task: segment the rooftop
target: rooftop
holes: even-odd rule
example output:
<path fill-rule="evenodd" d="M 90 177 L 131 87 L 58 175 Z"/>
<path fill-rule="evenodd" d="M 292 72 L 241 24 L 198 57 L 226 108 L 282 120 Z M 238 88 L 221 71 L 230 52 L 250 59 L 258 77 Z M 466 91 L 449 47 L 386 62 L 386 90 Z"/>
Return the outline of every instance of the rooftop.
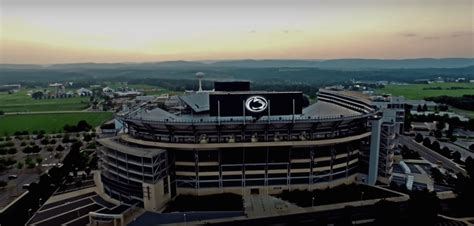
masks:
<path fill-rule="evenodd" d="M 103 138 L 97 140 L 99 143 L 118 151 L 129 154 L 134 155 L 136 155 L 150 158 L 159 154 L 165 151 L 165 150 L 160 149 L 146 148 L 135 147 L 132 149 L 128 146 L 120 143 L 113 138 Z"/>
<path fill-rule="evenodd" d="M 358 116 L 362 115 L 362 113 L 333 104 L 319 101 L 303 109 L 303 114 L 297 115 L 294 116 L 295 120 L 309 119 L 320 119 L 345 117 Z M 179 113 L 175 114 L 159 108 L 155 108 L 151 110 L 143 110 L 136 113 L 136 114 L 130 117 L 133 119 L 156 121 L 183 121 L 192 120 L 197 122 L 200 121 L 209 121 L 214 120 L 218 117 L 210 116 L 208 113 L 200 114 Z M 257 119 L 257 121 L 278 120 L 289 120 L 293 119 L 293 115 L 285 115 L 281 116 L 263 116 Z M 238 121 L 244 118 L 243 116 L 233 116 L 231 117 L 220 117 L 220 120 L 225 121 Z M 195 106 L 196 108 L 206 106 L 204 105 L 200 105 L 201 102 L 195 102 L 197 106 Z M 252 116 L 246 116 L 246 120 L 252 120 Z M 187 101 L 192 100 L 188 98 Z"/>

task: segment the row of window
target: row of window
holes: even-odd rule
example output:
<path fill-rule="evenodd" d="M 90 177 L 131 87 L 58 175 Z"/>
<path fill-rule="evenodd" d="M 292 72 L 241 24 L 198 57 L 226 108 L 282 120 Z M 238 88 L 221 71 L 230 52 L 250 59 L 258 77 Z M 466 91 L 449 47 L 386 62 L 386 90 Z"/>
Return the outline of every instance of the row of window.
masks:
<path fill-rule="evenodd" d="M 330 175 L 328 171 L 323 174 L 315 175 L 311 176 L 307 174 L 295 176 L 287 177 L 270 177 L 264 178 L 260 177 L 230 179 L 217 180 L 198 180 L 200 181 L 176 179 L 177 187 L 182 188 L 208 188 L 231 187 L 239 187 L 260 186 L 283 185 L 291 185 L 312 184 L 326 182 L 344 178 L 353 175 L 358 172 L 356 166 L 352 166 L 353 167 L 347 170 L 334 171 Z"/>

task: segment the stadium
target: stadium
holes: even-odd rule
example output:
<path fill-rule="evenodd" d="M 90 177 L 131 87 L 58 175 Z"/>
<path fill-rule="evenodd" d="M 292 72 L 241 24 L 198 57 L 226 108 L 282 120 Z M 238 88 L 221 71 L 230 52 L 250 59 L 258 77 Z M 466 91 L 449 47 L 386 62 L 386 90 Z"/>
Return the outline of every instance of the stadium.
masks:
<path fill-rule="evenodd" d="M 378 148 L 380 137 L 380 113 L 364 95 L 349 92 L 320 89 L 316 103 L 311 103 L 301 92 L 283 92 L 251 91 L 249 82 L 215 82 L 215 90 L 190 92 L 182 96 L 176 96 L 164 102 L 149 102 L 116 115 L 116 120 L 122 127 L 121 132 L 98 140 L 100 144 L 99 165 L 101 170 L 95 179 L 99 189 L 112 198 L 122 202 L 139 203 L 147 210 L 159 210 L 172 198 L 180 194 L 202 195 L 222 193 L 253 194 L 277 194 L 285 190 L 325 188 L 358 181 L 374 184 L 377 178 Z"/>

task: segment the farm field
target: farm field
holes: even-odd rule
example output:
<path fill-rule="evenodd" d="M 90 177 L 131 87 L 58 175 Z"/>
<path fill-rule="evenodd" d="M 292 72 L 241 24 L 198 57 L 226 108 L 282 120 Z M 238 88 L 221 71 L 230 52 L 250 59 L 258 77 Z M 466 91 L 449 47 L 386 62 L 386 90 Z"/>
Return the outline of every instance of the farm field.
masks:
<path fill-rule="evenodd" d="M 93 126 L 97 126 L 113 118 L 113 113 L 109 112 L 86 112 L 82 113 L 59 113 L 37 114 L 9 115 L 0 116 L 0 137 L 8 133 L 8 135 L 12 135 L 14 132 L 27 130 L 31 133 L 33 131 L 45 130 L 47 134 L 48 133 L 55 133 L 63 129 L 64 125 L 68 124 L 71 125 L 75 125 L 81 120 L 86 120 L 89 124 Z"/>
<path fill-rule="evenodd" d="M 82 110 L 88 107 L 89 103 L 89 97 L 77 97 L 61 99 L 49 99 L 35 100 L 27 95 L 27 90 L 23 89 L 21 91 L 12 94 L 8 94 L 4 92 L 0 93 L 0 111 L 9 112 L 27 112 L 50 111 L 67 111 Z"/>
<path fill-rule="evenodd" d="M 403 96 L 407 99 L 423 99 L 426 97 L 434 97 L 444 95 L 451 96 L 474 95 L 474 84 L 470 83 L 434 83 L 430 84 L 418 84 L 396 85 L 388 85 L 381 89 L 376 90 L 377 93 L 384 94 L 391 94 L 397 96 Z M 458 87 L 463 89 L 452 89 L 453 87 L 457 88 Z M 434 89 L 439 87 L 441 89 Z"/>

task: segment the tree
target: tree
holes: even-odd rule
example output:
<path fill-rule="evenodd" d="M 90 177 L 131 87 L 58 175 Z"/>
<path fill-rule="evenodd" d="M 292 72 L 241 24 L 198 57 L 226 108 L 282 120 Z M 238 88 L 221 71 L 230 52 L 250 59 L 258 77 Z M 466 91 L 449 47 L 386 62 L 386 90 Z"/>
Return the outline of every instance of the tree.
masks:
<path fill-rule="evenodd" d="M 0 180 L 0 188 L 2 188 L 6 186 L 7 186 L 8 183 L 6 181 Z"/>
<path fill-rule="evenodd" d="M 439 110 L 442 111 L 448 111 L 448 105 L 440 105 Z"/>
<path fill-rule="evenodd" d="M 448 139 L 450 139 L 450 142 L 454 142 L 458 139 L 454 136 L 452 136 Z"/>
<path fill-rule="evenodd" d="M 45 136 L 44 140 L 43 138 L 40 143 L 44 145 L 45 145 L 49 144 L 49 138 L 48 140 Z"/>
<path fill-rule="evenodd" d="M 441 151 L 440 150 L 440 143 L 438 141 L 434 141 L 431 145 L 431 149 L 437 152 Z"/>
<path fill-rule="evenodd" d="M 91 168 L 90 167 L 86 167 L 85 169 L 85 173 L 88 175 L 90 175 L 91 171 Z"/>
<path fill-rule="evenodd" d="M 428 111 L 427 105 L 425 103 L 422 108 L 422 110 L 423 112 Z"/>
<path fill-rule="evenodd" d="M 88 142 L 92 140 L 92 136 L 89 134 L 85 134 L 84 137 L 84 141 Z"/>
<path fill-rule="evenodd" d="M 17 169 L 22 169 L 24 165 L 22 161 L 19 161 L 17 164 Z"/>
<path fill-rule="evenodd" d="M 444 182 L 443 181 L 443 175 L 439 169 L 435 167 L 431 168 L 431 175 L 435 182 L 440 183 Z"/>
<path fill-rule="evenodd" d="M 88 124 L 85 120 L 82 120 L 78 122 L 77 127 L 79 131 L 89 131 L 92 127 L 92 126 Z"/>
<path fill-rule="evenodd" d="M 471 144 L 469 147 L 470 150 L 473 151 L 474 151 L 474 144 Z"/>
<path fill-rule="evenodd" d="M 14 147 L 12 147 L 8 150 L 8 154 L 12 154 L 12 155 L 17 153 L 17 149 Z"/>
<path fill-rule="evenodd" d="M 400 210 L 394 202 L 383 199 L 375 203 L 375 209 L 376 213 L 375 218 L 375 225 L 384 225 L 391 226 L 400 225 L 399 218 L 393 216 L 399 216 L 400 214 Z"/>
<path fill-rule="evenodd" d="M 430 192 L 426 189 L 421 191 L 415 189 L 410 195 L 410 199 L 408 202 L 408 210 L 410 221 L 408 221 L 414 225 L 434 225 L 436 221 L 438 214 L 440 210 L 440 201 L 435 192 Z"/>
<path fill-rule="evenodd" d="M 56 151 L 61 152 L 65 150 L 65 149 L 62 145 L 58 145 L 56 148 Z"/>
<path fill-rule="evenodd" d="M 82 186 L 82 181 L 81 180 L 77 180 L 75 183 L 75 186 L 78 188 Z"/>
<path fill-rule="evenodd" d="M 437 138 L 442 138 L 442 134 L 441 130 L 437 130 L 434 132 L 434 136 Z"/>
<path fill-rule="evenodd" d="M 470 177 L 473 178 L 474 178 L 474 159 L 470 156 L 466 158 L 465 161 L 466 170 Z"/>
<path fill-rule="evenodd" d="M 431 146 L 431 141 L 427 136 L 423 141 L 423 145 L 426 147 L 430 148 Z"/>
<path fill-rule="evenodd" d="M 36 163 L 40 165 L 42 163 L 43 159 L 42 157 L 38 156 L 36 159 Z"/>
<path fill-rule="evenodd" d="M 452 156 L 454 161 L 456 162 L 460 162 L 461 160 L 461 154 L 459 152 L 455 151 Z"/>
<path fill-rule="evenodd" d="M 422 135 L 418 133 L 415 137 L 415 141 L 419 143 L 423 141 L 423 136 Z"/>
<path fill-rule="evenodd" d="M 417 112 L 422 112 L 422 108 L 419 104 L 417 107 Z"/>
<path fill-rule="evenodd" d="M 444 147 L 440 150 L 440 154 L 447 158 L 451 158 L 452 156 L 451 150 L 447 147 L 446 146 Z"/>
<path fill-rule="evenodd" d="M 441 121 L 438 121 L 436 124 L 436 125 L 437 130 L 443 130 L 445 127 L 445 122 Z"/>

